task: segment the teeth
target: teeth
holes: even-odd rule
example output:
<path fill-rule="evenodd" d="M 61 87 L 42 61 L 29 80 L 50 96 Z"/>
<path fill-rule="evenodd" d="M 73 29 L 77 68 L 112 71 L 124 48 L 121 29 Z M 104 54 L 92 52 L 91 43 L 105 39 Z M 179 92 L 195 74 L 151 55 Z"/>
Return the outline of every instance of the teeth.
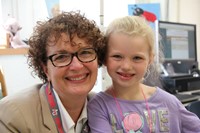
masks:
<path fill-rule="evenodd" d="M 86 76 L 84 74 L 83 76 L 75 78 L 68 78 L 71 80 L 76 81 L 84 79 Z"/>
<path fill-rule="evenodd" d="M 123 74 L 122 75 L 122 76 L 127 77 L 131 77 L 131 75 Z"/>
<path fill-rule="evenodd" d="M 127 77 L 131 77 L 132 75 L 133 74 L 128 74 L 118 73 L 122 76 Z"/>

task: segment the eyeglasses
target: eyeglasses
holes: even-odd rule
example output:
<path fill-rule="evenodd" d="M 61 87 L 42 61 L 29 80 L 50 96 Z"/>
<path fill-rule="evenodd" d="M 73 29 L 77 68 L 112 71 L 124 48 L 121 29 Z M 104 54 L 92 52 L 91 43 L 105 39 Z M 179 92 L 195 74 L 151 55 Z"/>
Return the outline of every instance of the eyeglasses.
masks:
<path fill-rule="evenodd" d="M 47 59 L 49 59 L 55 67 L 61 67 L 69 65 L 72 61 L 73 57 L 76 56 L 79 61 L 85 63 L 91 62 L 96 59 L 97 55 L 95 50 L 92 48 L 83 48 L 85 49 L 81 49 L 75 53 L 64 53 L 54 54 L 47 57 Z"/>

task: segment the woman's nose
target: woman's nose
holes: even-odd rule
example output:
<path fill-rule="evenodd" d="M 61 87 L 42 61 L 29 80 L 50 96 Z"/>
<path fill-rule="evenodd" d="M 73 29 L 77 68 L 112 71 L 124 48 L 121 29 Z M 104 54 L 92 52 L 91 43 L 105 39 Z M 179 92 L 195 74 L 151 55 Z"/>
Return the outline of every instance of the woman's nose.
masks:
<path fill-rule="evenodd" d="M 69 66 L 70 66 L 71 69 L 79 69 L 83 67 L 83 63 L 80 61 L 78 59 L 75 55 L 72 59 L 72 61 Z"/>

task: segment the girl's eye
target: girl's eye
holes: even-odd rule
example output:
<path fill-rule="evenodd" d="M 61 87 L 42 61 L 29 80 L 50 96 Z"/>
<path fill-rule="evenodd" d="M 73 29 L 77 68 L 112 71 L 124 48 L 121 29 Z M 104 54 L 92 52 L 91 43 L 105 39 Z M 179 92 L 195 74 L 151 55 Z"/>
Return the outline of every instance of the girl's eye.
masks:
<path fill-rule="evenodd" d="M 140 61 L 144 58 L 137 56 L 136 56 L 132 58 L 134 59 L 132 60 L 136 61 Z"/>
<path fill-rule="evenodd" d="M 118 55 L 114 55 L 111 57 L 118 60 L 122 59 L 122 56 Z"/>

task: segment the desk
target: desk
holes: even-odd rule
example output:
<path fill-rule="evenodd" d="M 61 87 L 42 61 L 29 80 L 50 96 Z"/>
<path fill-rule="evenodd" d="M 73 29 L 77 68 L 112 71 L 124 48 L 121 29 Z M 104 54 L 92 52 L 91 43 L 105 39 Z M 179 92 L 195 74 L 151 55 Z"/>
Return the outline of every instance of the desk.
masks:
<path fill-rule="evenodd" d="M 177 92 L 186 92 L 196 90 L 198 90 L 200 85 L 200 77 L 193 77 L 192 75 L 188 75 L 188 76 L 170 77 L 171 76 L 161 77 L 163 81 L 163 85 L 164 89 L 171 93 L 173 93 L 173 94 Z"/>
<path fill-rule="evenodd" d="M 200 100 L 200 89 L 199 90 L 187 91 L 183 92 L 179 92 L 178 94 L 189 95 L 193 96 L 193 100 L 192 98 L 186 99 L 182 101 L 183 105 L 186 106 L 191 102 L 195 101 Z M 194 93 L 199 93 L 199 94 L 194 95 Z"/>
<path fill-rule="evenodd" d="M 200 94 L 200 88 L 199 90 L 195 90 L 182 92 L 179 92 L 179 94 L 191 94 L 192 95 L 194 93 L 199 92 Z"/>

